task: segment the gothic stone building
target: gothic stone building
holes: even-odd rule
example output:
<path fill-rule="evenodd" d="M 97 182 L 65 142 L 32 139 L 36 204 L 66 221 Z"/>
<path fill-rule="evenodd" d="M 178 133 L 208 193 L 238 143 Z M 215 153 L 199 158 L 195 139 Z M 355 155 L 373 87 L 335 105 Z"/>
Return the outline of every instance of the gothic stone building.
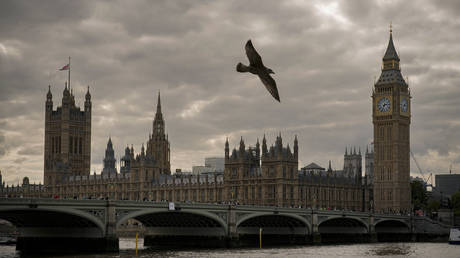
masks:
<path fill-rule="evenodd" d="M 75 98 L 72 91 L 68 88 L 66 83 L 63 93 L 62 101 L 62 105 L 53 110 L 53 101 L 50 86 L 46 97 L 45 120 L 44 159 L 44 185 L 53 185 L 61 183 L 69 176 L 87 176 L 90 172 L 91 148 L 91 96 L 89 92 L 89 86 L 85 98 L 84 111 L 75 105 Z"/>
<path fill-rule="evenodd" d="M 265 136 L 262 141 L 262 151 L 257 140 L 255 147 L 246 147 L 242 138 L 238 149 L 233 149 L 230 155 L 228 140 L 225 145 L 225 161 L 224 184 L 226 200 L 247 205 L 292 206 L 312 207 L 316 208 L 333 209 L 367 210 L 370 206 L 364 205 L 364 194 L 361 179 L 361 154 L 356 152 L 344 155 L 344 171 L 333 171 L 330 165 L 326 173 L 322 168 L 316 169 L 306 167 L 298 171 L 298 160 L 299 150 L 297 137 L 294 138 L 293 152 L 288 145 L 284 147 L 281 135 L 276 138 L 275 145 L 268 148 Z"/>
<path fill-rule="evenodd" d="M 102 173 L 97 175 L 70 169 L 78 166 L 70 164 L 71 159 L 54 169 L 53 180 L 47 180 L 45 186 L 30 185 L 28 181 L 21 187 L 10 187 L 6 192 L 11 196 L 32 196 L 68 198 L 106 198 L 124 200 L 141 200 L 191 202 L 229 202 L 249 205 L 284 206 L 349 209 L 358 210 L 365 209 L 362 199 L 363 189 L 361 185 L 361 151 L 344 155 L 344 169 L 340 171 L 332 171 L 331 166 L 325 173 L 303 169 L 299 171 L 298 161 L 299 149 L 297 138 L 295 138 L 292 151 L 289 145 L 284 145 L 281 135 L 277 136 L 274 145 L 268 147 L 265 135 L 261 147 L 258 140 L 255 147 L 246 147 L 242 137 L 238 150 L 234 148 L 230 154 L 228 139 L 225 144 L 225 169 L 223 173 L 211 173 L 199 175 L 180 173 L 171 174 L 170 165 L 170 146 L 161 109 L 161 102 L 159 94 L 152 132 L 148 138 L 146 149 L 143 144 L 139 153 L 135 154 L 132 146 L 125 149 L 125 154 L 121 159 L 120 173 L 116 169 L 116 161 L 114 153 L 112 139 L 108 140 Z M 57 152 L 58 157 L 76 155 L 80 153 L 79 145 L 72 143 L 72 147 L 51 148 L 51 153 Z M 78 134 L 79 130 L 74 129 L 70 137 L 90 135 L 90 128 L 82 131 L 89 134 Z M 64 91 L 64 101 L 68 96 L 74 104 L 72 95 L 66 87 Z M 90 113 L 90 96 L 88 91 L 85 104 Z M 53 132 L 45 135 L 45 141 L 57 133 Z M 57 120 L 55 127 L 62 128 Z M 49 91 L 47 105 L 51 98 Z M 54 144 L 59 144 L 59 140 L 54 140 Z M 71 127 L 80 124 L 73 122 Z M 79 109 L 72 105 L 73 110 Z"/>
<path fill-rule="evenodd" d="M 380 211 L 388 211 L 405 212 L 410 211 L 411 207 L 410 174 L 410 163 L 409 159 L 410 145 L 410 120 L 411 116 L 410 103 L 411 96 L 408 85 L 405 81 L 401 73 L 400 66 L 400 60 L 394 47 L 391 29 L 390 31 L 390 37 L 387 49 L 383 58 L 382 71 L 380 77 L 374 86 L 372 97 L 372 116 L 374 128 L 374 147 L 375 151 L 374 162 L 373 194 L 374 196 L 375 210 Z"/>
<path fill-rule="evenodd" d="M 298 160 L 300 152 L 296 136 L 292 151 L 289 145 L 284 145 L 281 135 L 277 136 L 274 145 L 268 147 L 266 137 L 263 137 L 262 146 L 257 141 L 254 147 L 247 147 L 242 137 L 238 148 L 230 152 L 228 138 L 225 144 L 225 168 L 223 173 L 212 173 L 197 175 L 182 173 L 171 174 L 170 163 L 170 146 L 161 109 L 161 101 L 159 96 L 152 131 L 149 135 L 146 149 L 143 144 L 139 153 L 135 155 L 133 147 L 126 147 L 124 155 L 121 159 L 120 173 L 115 168 L 116 163 L 111 138 L 108 142 L 102 175 L 89 174 L 91 125 L 91 94 L 87 92 L 83 111 L 76 107 L 74 97 L 71 91 L 65 87 L 62 100 L 62 106 L 53 111 L 52 93 L 48 91 L 46 103 L 45 140 L 45 155 L 44 186 L 31 184 L 26 179 L 22 187 L 0 187 L 2 195 L 19 196 L 41 196 L 65 198 L 100 198 L 163 201 L 192 202 L 229 202 L 250 205 L 293 206 L 335 209 L 390 211 L 408 211 L 410 205 L 409 170 L 409 148 L 410 94 L 407 85 L 400 72 L 398 57 L 390 33 L 390 41 L 383 60 L 382 75 L 375 85 L 373 95 L 374 148 L 370 151 L 366 150 L 365 160 L 366 175 L 362 177 L 362 157 L 360 149 L 345 149 L 343 170 L 324 169 L 315 164 L 311 164 L 299 170 Z"/>

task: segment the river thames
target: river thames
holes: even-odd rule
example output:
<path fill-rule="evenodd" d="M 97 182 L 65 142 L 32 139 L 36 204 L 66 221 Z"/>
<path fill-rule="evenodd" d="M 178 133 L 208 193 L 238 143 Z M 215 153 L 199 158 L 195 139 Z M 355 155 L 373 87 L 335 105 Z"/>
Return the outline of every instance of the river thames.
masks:
<path fill-rule="evenodd" d="M 278 247 L 277 248 L 269 247 L 261 249 L 257 248 L 221 249 L 200 249 L 164 250 L 144 249 L 142 243 L 142 238 L 139 242 L 139 249 L 138 257 L 265 257 L 368 257 L 415 257 L 456 258 L 460 257 L 460 245 L 450 245 L 446 243 L 384 243 L 362 244 L 338 245 L 300 246 Z M 34 255 L 33 257 L 83 257 L 87 258 L 104 257 L 135 257 L 135 240 L 128 238 L 126 239 L 120 239 L 120 253 L 115 253 L 93 254 L 39 255 Z M 15 250 L 15 246 L 0 246 L 0 257 L 31 257 L 22 255 Z"/>

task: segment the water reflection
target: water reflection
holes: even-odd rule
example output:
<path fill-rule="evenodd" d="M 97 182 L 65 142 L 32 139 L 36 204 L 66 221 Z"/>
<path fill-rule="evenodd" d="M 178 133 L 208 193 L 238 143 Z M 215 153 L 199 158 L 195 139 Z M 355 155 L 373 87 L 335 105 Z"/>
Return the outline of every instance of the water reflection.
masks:
<path fill-rule="evenodd" d="M 397 256 L 401 255 L 402 256 L 408 256 L 415 252 L 412 250 L 408 244 L 402 243 L 397 244 L 393 243 L 386 243 L 376 246 L 370 250 L 369 250 L 368 254 L 372 256 L 374 255 L 381 256 Z"/>
<path fill-rule="evenodd" d="M 152 258 L 153 257 L 232 257 L 259 257 L 263 258 L 276 257 L 284 258 L 289 257 L 313 257 L 317 258 L 342 257 L 413 257 L 457 258 L 460 257 L 460 246 L 450 245 L 446 243 L 385 243 L 363 244 L 336 245 L 300 246 L 288 246 L 276 248 L 265 248 L 261 249 L 257 248 L 221 249 L 185 249 L 163 250 L 144 248 L 142 238 L 138 244 L 139 250 L 138 257 Z M 33 257 L 42 257 L 67 258 L 72 257 L 95 258 L 115 258 L 136 257 L 135 250 L 135 239 L 120 239 L 120 252 L 116 253 L 83 254 L 57 255 L 59 254 L 32 256 Z M 0 257 L 18 258 L 19 257 L 29 257 L 16 252 L 14 246 L 0 246 Z"/>

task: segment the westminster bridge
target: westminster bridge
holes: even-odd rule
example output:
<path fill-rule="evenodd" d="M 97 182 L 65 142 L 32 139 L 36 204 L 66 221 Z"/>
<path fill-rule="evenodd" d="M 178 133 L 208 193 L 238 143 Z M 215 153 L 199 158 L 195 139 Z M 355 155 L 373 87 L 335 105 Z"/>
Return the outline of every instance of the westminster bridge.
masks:
<path fill-rule="evenodd" d="M 55 249 L 78 251 L 118 251 L 118 242 L 117 229 L 131 218 L 141 222 L 145 228 L 144 246 L 188 244 L 192 246 L 241 246 L 246 245 L 257 246 L 261 233 L 264 243 L 291 243 L 301 244 L 310 243 L 340 242 L 409 241 L 424 238 L 443 236 L 448 233 L 448 227 L 423 217 L 416 217 L 400 215 L 376 214 L 363 212 L 320 210 L 297 208 L 194 203 L 163 203 L 128 201 L 93 200 L 38 199 L 26 198 L 0 198 L 0 218 L 9 221 L 16 226 L 19 234 L 16 249 L 24 251 L 56 251 Z"/>

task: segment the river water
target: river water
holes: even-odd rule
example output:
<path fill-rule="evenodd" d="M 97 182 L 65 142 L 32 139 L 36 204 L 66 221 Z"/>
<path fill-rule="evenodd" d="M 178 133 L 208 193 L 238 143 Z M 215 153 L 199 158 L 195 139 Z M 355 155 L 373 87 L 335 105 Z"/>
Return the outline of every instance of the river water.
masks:
<path fill-rule="evenodd" d="M 419 257 L 442 258 L 460 258 L 460 245 L 450 245 L 446 243 L 384 243 L 362 244 L 338 245 L 300 246 L 295 246 L 272 248 L 265 248 L 213 249 L 159 250 L 145 249 L 142 244 L 142 239 L 140 239 L 138 257 L 242 257 L 261 257 L 265 258 L 270 257 Z M 32 257 L 61 257 L 65 258 L 76 257 L 92 258 L 125 257 L 135 257 L 135 239 L 126 238 L 128 239 L 120 239 L 120 252 L 107 254 L 49 255 Z M 20 252 L 15 251 L 15 246 L 0 246 L 0 257 L 30 257 L 28 256 L 21 256 Z"/>

